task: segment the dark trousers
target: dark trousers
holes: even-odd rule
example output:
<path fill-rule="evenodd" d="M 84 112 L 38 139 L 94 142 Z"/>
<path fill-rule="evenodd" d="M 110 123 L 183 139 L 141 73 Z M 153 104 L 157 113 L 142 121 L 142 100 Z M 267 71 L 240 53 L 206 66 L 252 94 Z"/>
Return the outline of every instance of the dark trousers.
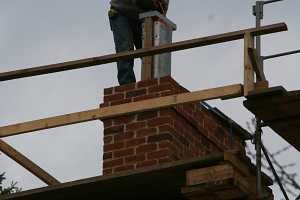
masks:
<path fill-rule="evenodd" d="M 125 51 L 134 50 L 134 46 L 137 49 L 142 48 L 142 22 L 137 19 L 132 19 L 123 15 L 119 12 L 117 15 L 109 18 L 111 29 L 112 30 L 115 44 L 115 48 L 117 53 Z M 117 62 L 118 74 L 118 80 L 120 85 L 136 82 L 136 80 L 133 68 L 134 66 L 134 59 L 130 59 L 128 60 L 124 60 Z"/>

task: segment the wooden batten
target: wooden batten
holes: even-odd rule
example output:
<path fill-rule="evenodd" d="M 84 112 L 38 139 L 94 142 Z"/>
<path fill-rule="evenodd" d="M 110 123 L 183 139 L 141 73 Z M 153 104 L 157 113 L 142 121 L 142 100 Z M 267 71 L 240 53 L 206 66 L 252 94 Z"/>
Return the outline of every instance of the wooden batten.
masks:
<path fill-rule="evenodd" d="M 262 64 L 263 62 L 261 58 L 258 54 L 256 49 L 252 48 L 248 48 L 248 52 L 251 64 L 252 64 L 253 69 L 255 72 L 257 81 L 266 81 L 266 78 L 263 70 L 263 66 Z"/>
<path fill-rule="evenodd" d="M 41 130 L 53 128 L 68 125 L 90 121 L 99 119 L 103 119 L 110 118 L 127 114 L 156 109 L 175 106 L 179 104 L 195 102 L 221 98 L 231 96 L 242 96 L 243 86 L 239 84 L 232 85 L 216 88 L 185 93 L 163 97 L 146 100 L 114 106 L 91 110 L 74 113 L 43 119 L 11 125 L 3 127 L 0 127 L 0 138 L 10 136 Z"/>
<path fill-rule="evenodd" d="M 153 47 L 153 20 L 151 17 L 147 17 L 149 18 L 146 18 L 143 24 L 144 26 L 143 30 L 144 32 L 144 44 L 143 48 L 149 48 Z M 142 60 L 142 67 L 141 72 L 142 70 L 141 79 L 142 80 L 149 80 L 153 78 L 153 56 L 147 56 L 149 57 L 144 57 Z"/>
<path fill-rule="evenodd" d="M 122 52 L 122 53 L 106 55 L 102 56 L 83 59 L 61 63 L 55 64 L 46 65 L 37 67 L 28 68 L 7 72 L 0 73 L 0 81 L 4 81 L 46 74 L 89 67 L 99 65 L 130 59 L 150 56 L 158 54 L 177 51 L 216 44 L 242 39 L 244 38 L 245 33 L 249 33 L 252 36 L 256 36 L 274 33 L 277 32 L 286 31 L 288 26 L 284 23 L 279 23 L 257 28 L 253 28 L 247 29 L 215 35 L 211 36 L 178 42 L 162 45 L 158 47 L 154 47 L 145 49 L 141 49 L 134 51 Z"/>
<path fill-rule="evenodd" d="M 254 48 L 254 37 L 250 34 L 252 33 L 247 32 L 246 34 L 245 32 L 244 45 L 244 96 L 247 96 L 249 93 L 255 89 L 254 82 L 254 71 L 253 67 L 249 53 L 249 48 Z"/>
<path fill-rule="evenodd" d="M 235 167 L 228 163 L 225 163 L 214 166 L 200 169 L 192 170 L 188 171 L 186 176 L 187 180 L 186 187 L 182 187 L 182 192 L 186 198 L 191 200 L 198 199 L 204 196 L 208 196 L 205 199 L 213 198 L 222 200 L 241 199 L 251 199 L 251 196 L 255 196 L 252 186 L 247 180 L 243 174 L 238 171 Z"/>

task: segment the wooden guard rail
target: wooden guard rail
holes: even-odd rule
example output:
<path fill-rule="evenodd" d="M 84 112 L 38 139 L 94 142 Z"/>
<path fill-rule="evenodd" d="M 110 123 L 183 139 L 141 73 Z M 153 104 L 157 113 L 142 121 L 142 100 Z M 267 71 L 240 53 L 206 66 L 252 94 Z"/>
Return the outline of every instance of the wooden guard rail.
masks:
<path fill-rule="evenodd" d="M 277 32 L 286 31 L 287 27 L 285 23 L 272 24 L 274 25 L 263 26 L 259 28 L 253 28 L 237 31 L 216 35 L 200 38 L 178 42 L 170 44 L 162 45 L 162 46 L 143 49 L 115 54 L 112 54 L 103 56 L 84 59 L 56 64 L 47 65 L 38 67 L 29 68 L 13 71 L 8 72 L 0 73 L 0 81 L 4 81 L 21 78 L 52 73 L 82 68 L 105 64 L 127 59 L 143 57 L 169 52 L 179 51 L 181 50 L 199 47 L 232 41 L 236 40 L 243 39 L 246 33 L 248 33 L 252 36 L 264 35 Z"/>
<path fill-rule="evenodd" d="M 114 106 L 96 109 L 64 115 L 38 120 L 2 127 L 0 127 L 0 138 L 5 137 L 12 136 L 24 133 L 40 130 L 48 129 L 67 125 L 90 121 L 100 119 L 110 118 L 127 114 L 154 109 L 174 106 L 180 104 L 192 102 L 203 101 L 212 99 L 221 98 L 238 97 L 243 96 L 243 88 L 241 84 L 232 85 L 223 87 L 205 90 L 200 91 L 169 96 L 146 100 Z"/>
<path fill-rule="evenodd" d="M 255 89 L 259 83 L 265 81 L 265 77 L 261 68 L 259 59 L 256 54 L 254 47 L 254 42 L 253 37 L 287 30 L 287 25 L 283 23 L 279 23 L 258 28 L 253 28 L 206 37 L 183 41 L 165 45 L 132 51 L 73 61 L 18 70 L 8 72 L 0 73 L 0 81 L 4 81 L 58 72 L 94 66 L 119 61 L 119 60 L 150 56 L 163 53 L 176 51 L 227 42 L 235 40 L 244 39 L 244 54 L 245 58 L 244 63 L 244 85 L 238 84 L 204 90 L 188 93 L 174 95 L 120 105 L 90 110 L 38 120 L 0 127 L 0 138 L 31 132 L 46 129 L 94 120 L 114 117 L 127 114 L 166 107 L 174 106 L 180 104 L 221 98 L 222 99 L 234 98 L 243 96 L 247 96 L 249 92 Z M 4 141 L 0 140 L 0 150 L 7 154 L 13 159 L 30 171 L 35 175 L 48 184 L 58 184 L 59 182 L 28 159 L 8 145 Z M 260 82 L 255 83 L 255 73 Z"/>

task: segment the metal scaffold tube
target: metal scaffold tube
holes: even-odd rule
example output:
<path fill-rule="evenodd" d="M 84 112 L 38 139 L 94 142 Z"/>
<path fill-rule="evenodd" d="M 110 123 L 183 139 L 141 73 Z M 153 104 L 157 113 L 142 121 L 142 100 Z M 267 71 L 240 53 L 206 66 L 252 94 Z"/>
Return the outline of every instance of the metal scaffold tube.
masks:
<path fill-rule="evenodd" d="M 265 157 L 271 169 L 276 181 L 278 184 L 286 200 L 289 200 L 289 198 L 286 192 L 278 175 L 276 172 L 276 171 L 269 157 L 268 152 L 264 146 L 265 145 L 261 144 L 261 147 Z"/>
<path fill-rule="evenodd" d="M 258 198 L 262 197 L 262 183 L 261 179 L 262 175 L 261 170 L 261 139 L 262 131 L 261 124 L 261 120 L 257 119 L 256 120 L 256 124 L 255 139 L 256 159 L 257 177 L 256 186 L 257 196 Z"/>
<path fill-rule="evenodd" d="M 291 51 L 277 54 L 266 56 L 261 57 L 263 58 L 261 59 L 266 60 L 270 59 L 284 56 L 297 54 L 300 53 L 300 49 L 299 50 Z"/>
<path fill-rule="evenodd" d="M 282 1 L 284 0 L 270 0 L 268 1 L 264 1 L 263 4 L 268 4 L 277 2 Z"/>

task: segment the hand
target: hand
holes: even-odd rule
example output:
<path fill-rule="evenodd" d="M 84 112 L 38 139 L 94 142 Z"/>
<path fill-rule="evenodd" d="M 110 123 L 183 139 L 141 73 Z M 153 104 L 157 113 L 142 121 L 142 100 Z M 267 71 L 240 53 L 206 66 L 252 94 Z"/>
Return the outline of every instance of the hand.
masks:
<path fill-rule="evenodd" d="M 155 7 L 155 8 L 163 14 L 165 15 L 167 11 L 167 6 L 163 0 L 152 0 Z"/>

